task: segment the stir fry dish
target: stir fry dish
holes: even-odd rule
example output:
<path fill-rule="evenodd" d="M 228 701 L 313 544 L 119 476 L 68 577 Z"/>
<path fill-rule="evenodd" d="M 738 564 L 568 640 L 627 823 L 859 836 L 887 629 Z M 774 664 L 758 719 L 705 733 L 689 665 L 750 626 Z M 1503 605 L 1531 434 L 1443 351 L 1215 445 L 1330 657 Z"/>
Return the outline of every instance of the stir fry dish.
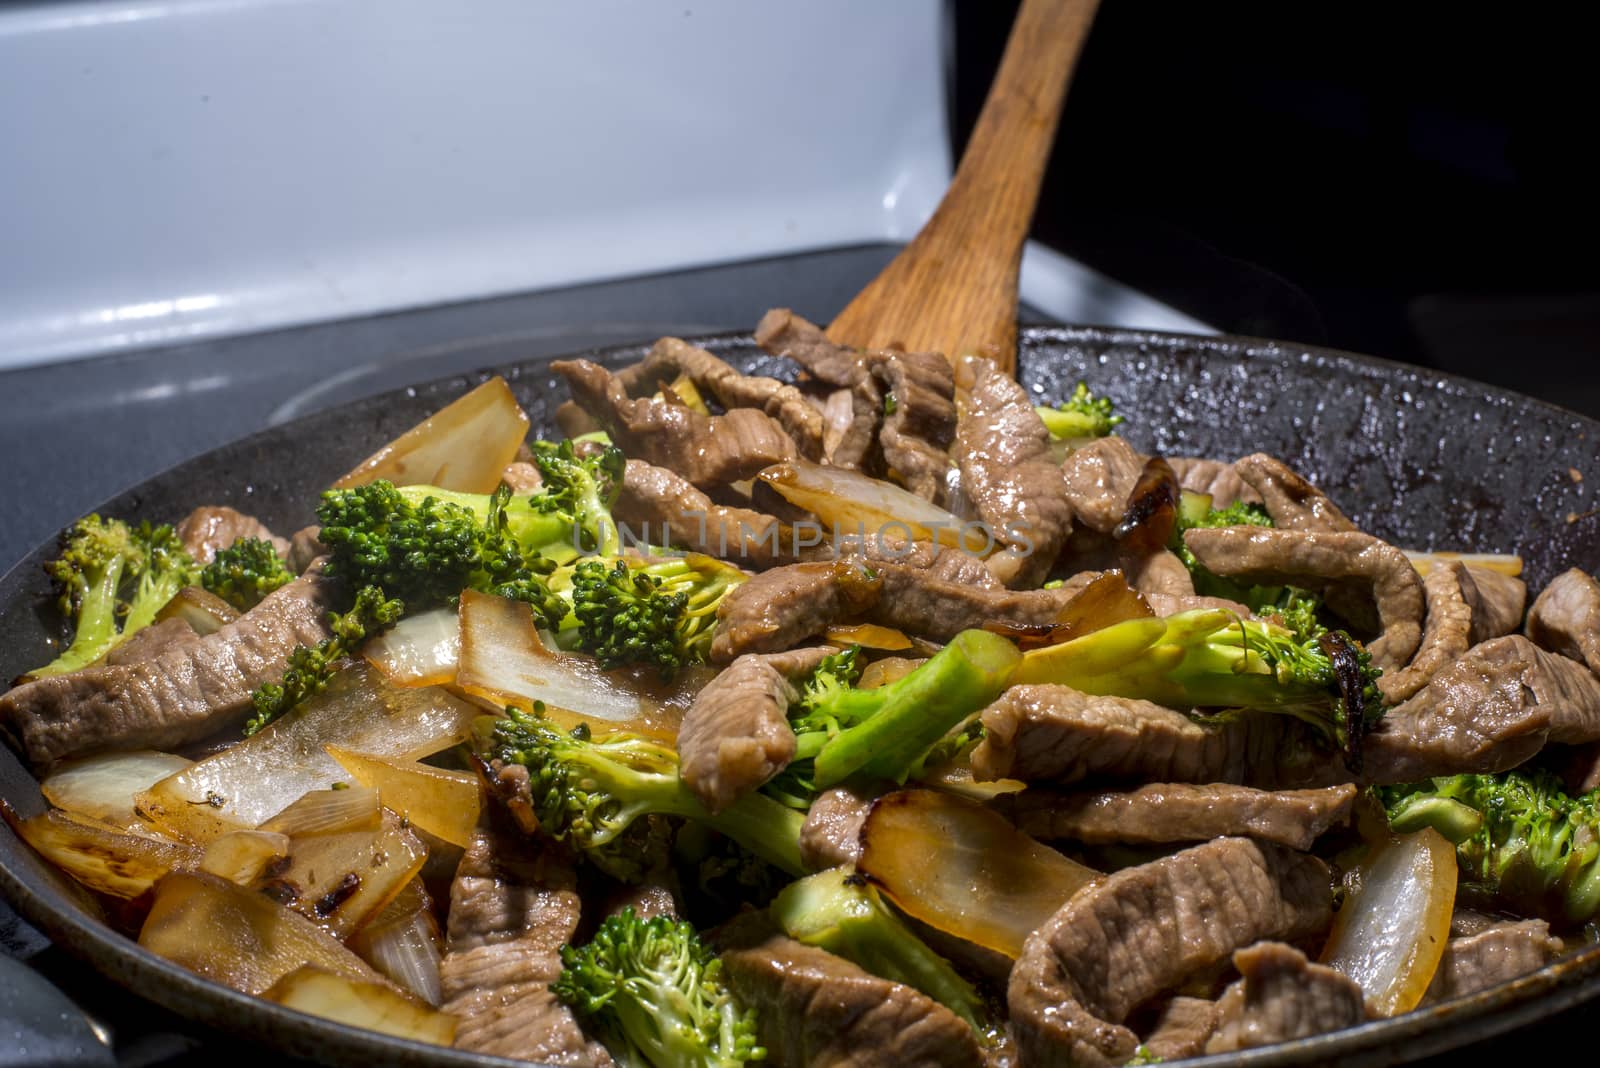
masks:
<path fill-rule="evenodd" d="M 506 382 L 491 378 L 302 503 L 318 521 L 286 538 L 230 507 L 201 506 L 171 527 L 91 515 L 69 529 L 50 568 L 63 622 L 56 654 L 0 696 L 0 729 L 39 775 L 47 809 L 3 812 L 17 835 L 81 887 L 84 904 L 148 950 L 213 982 L 302 1011 L 428 1043 L 559 1066 L 1142 1065 L 1299 1039 L 1468 995 L 1532 972 L 1590 939 L 1600 902 L 1600 582 L 1572 569 L 1528 601 L 1517 557 L 1408 551 L 1361 530 L 1325 492 L 1275 458 L 1150 457 L 1134 446 L 1142 431 L 1086 386 L 1046 407 L 984 358 L 842 348 L 796 314 L 777 309 L 760 322 L 757 343 L 796 365 L 789 381 L 746 375 L 705 349 L 666 337 L 636 366 L 556 362 L 570 389 L 558 440 L 536 439 Z"/>

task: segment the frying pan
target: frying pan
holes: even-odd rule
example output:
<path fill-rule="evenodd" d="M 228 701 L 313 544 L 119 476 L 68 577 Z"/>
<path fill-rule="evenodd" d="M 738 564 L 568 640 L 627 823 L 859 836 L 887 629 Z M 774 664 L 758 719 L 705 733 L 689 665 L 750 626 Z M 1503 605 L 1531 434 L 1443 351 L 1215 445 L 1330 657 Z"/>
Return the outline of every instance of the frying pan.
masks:
<path fill-rule="evenodd" d="M 1408 548 L 1520 552 L 1533 592 L 1569 566 L 1600 571 L 1600 520 L 1589 516 L 1600 423 L 1523 396 L 1438 373 L 1329 350 L 1242 338 L 1214 338 L 1075 327 L 1026 329 L 1020 339 L 1019 378 L 1041 401 L 1066 396 L 1081 377 L 1112 398 L 1127 417 L 1125 436 L 1147 452 L 1229 458 L 1260 449 L 1274 454 L 1324 487 L 1363 529 Z M 174 522 L 199 503 L 230 503 L 286 533 L 310 521 L 317 491 L 387 441 L 494 372 L 506 376 L 539 433 L 548 434 L 565 389 L 543 359 L 442 379 L 343 405 L 266 430 L 176 466 L 104 503 L 103 514 Z M 425 1046 L 309 1017 L 217 986 L 147 953 L 100 922 L 85 894 L 0 827 L 0 891 L 26 919 L 117 983 L 195 1021 L 301 1055 L 347 1066 L 521 1064 Z M 1542 1019 L 1600 993 L 1600 946 L 1590 946 L 1531 976 L 1442 1006 L 1294 1043 L 1195 1063 L 1251 1065 L 1378 1065 L 1426 1056 Z M 0 579 L 0 676 L 9 678 L 49 658 L 46 642 L 53 632 L 48 584 L 39 567 L 54 547 L 46 544 Z M 724 335 L 699 342 L 746 372 L 791 377 L 792 366 L 757 351 L 747 335 Z M 0 747 L 0 795 L 26 817 L 45 807 L 35 781 L 15 755 Z M 637 361 L 646 350 L 640 346 L 582 354 L 612 366 Z"/>

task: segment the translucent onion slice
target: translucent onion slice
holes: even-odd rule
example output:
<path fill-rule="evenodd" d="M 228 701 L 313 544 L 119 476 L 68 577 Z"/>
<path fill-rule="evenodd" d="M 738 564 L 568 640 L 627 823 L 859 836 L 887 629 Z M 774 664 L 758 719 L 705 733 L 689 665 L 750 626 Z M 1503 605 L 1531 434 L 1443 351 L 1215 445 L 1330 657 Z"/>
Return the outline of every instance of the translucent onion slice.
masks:
<path fill-rule="evenodd" d="M 397 991 L 388 985 L 354 980 L 307 965 L 285 976 L 262 994 L 264 998 L 292 1009 L 353 1026 L 441 1046 L 452 1044 L 456 1028 L 456 1018 Z"/>
<path fill-rule="evenodd" d="M 46 799 L 57 808 L 115 826 L 138 830 L 149 828 L 134 812 L 134 797 L 157 782 L 190 766 L 193 762 L 181 756 L 146 750 L 97 755 L 62 765 L 41 782 L 40 789 Z"/>
<path fill-rule="evenodd" d="M 770 467 L 757 476 L 792 504 L 812 513 L 838 538 L 881 538 L 888 544 L 898 540 L 935 542 L 983 555 L 995 548 L 990 538 L 977 524 L 967 521 L 891 483 L 841 468 L 794 460 Z"/>
<path fill-rule="evenodd" d="M 16 820 L 8 805 L 0 808 L 17 835 L 36 851 L 86 887 L 117 898 L 134 899 L 150 890 L 155 883 L 174 869 L 195 867 L 201 859 L 200 851 L 193 846 L 125 832 L 75 818 L 58 810 L 50 810 L 25 820 Z"/>
<path fill-rule="evenodd" d="M 876 800 L 861 830 L 862 854 L 856 865 L 906 913 L 946 933 L 981 945 L 1016 959 L 1027 936 L 1051 917 L 1074 893 L 1098 877 L 1098 873 L 1037 842 L 995 812 L 974 801 L 940 792 L 920 789 L 895 792 Z"/>
<path fill-rule="evenodd" d="M 405 818 L 418 829 L 454 845 L 465 847 L 470 841 L 480 812 L 480 784 L 477 776 L 466 772 L 444 770 L 413 762 L 364 755 L 330 745 L 327 751 L 355 780 L 379 796 L 384 807 Z"/>
<path fill-rule="evenodd" d="M 363 783 L 362 785 L 310 790 L 283 810 L 261 824 L 260 830 L 292 836 L 370 830 L 379 827 L 381 811 L 379 793 Z"/>
<path fill-rule="evenodd" d="M 415 879 L 366 927 L 348 942 L 355 952 L 402 988 L 436 1007 L 443 1001 L 439 967 L 441 956 L 440 934 L 431 909 L 431 903 L 419 877 Z"/>
<path fill-rule="evenodd" d="M 912 649 L 912 641 L 902 632 L 893 628 L 872 624 L 856 624 L 844 626 L 832 626 L 825 631 L 824 636 L 827 641 L 841 645 L 859 645 L 868 649 L 895 652 Z"/>
<path fill-rule="evenodd" d="M 531 424 L 503 378 L 495 376 L 435 413 L 383 447 L 333 484 L 335 488 L 347 488 L 385 479 L 397 485 L 425 484 L 448 490 L 472 493 L 490 493 L 498 486 L 503 469 L 514 460 Z"/>
<path fill-rule="evenodd" d="M 1380 1017 L 1396 1015 L 1415 1009 L 1429 986 L 1446 947 L 1457 887 L 1456 848 L 1430 827 L 1408 835 L 1389 835 L 1374 845 L 1355 873 L 1356 889 L 1341 906 L 1322 955 L 1323 962 L 1349 976 L 1362 987 L 1369 1010 Z"/>
<path fill-rule="evenodd" d="M 263 873 L 251 886 L 323 927 L 342 941 L 376 916 L 417 875 L 428 855 L 418 837 L 391 815 L 378 830 L 293 837 L 286 857 Z"/>
<path fill-rule="evenodd" d="M 381 976 L 335 938 L 309 920 L 256 891 L 239 887 L 223 879 L 204 873 L 176 872 L 157 883 L 153 904 L 139 935 L 139 945 L 204 977 L 244 993 L 260 994 L 289 973 L 309 963 L 358 981 L 384 982 Z"/>
<path fill-rule="evenodd" d="M 1466 565 L 1496 571 L 1512 577 L 1520 577 L 1523 571 L 1524 562 L 1520 556 L 1512 554 L 1467 553 L 1444 551 L 1433 552 L 1405 550 L 1405 554 L 1419 574 L 1425 577 L 1435 565 L 1451 562 L 1459 562 Z"/>
<path fill-rule="evenodd" d="M 455 681 L 460 649 L 460 630 L 457 612 L 441 608 L 406 618 L 363 646 L 362 655 L 393 684 L 399 686 L 445 685 Z"/>
<path fill-rule="evenodd" d="M 288 855 L 291 843 L 288 835 L 267 831 L 235 831 L 221 836 L 206 846 L 199 866 L 201 870 L 239 885 L 248 885 L 258 879 L 269 864 Z"/>
<path fill-rule="evenodd" d="M 888 684 L 904 677 L 926 662 L 925 658 L 886 657 L 874 661 L 864 669 L 858 683 L 859 687 L 865 689 L 874 689 Z"/>
<path fill-rule="evenodd" d="M 328 787 L 348 776 L 323 748 L 330 744 L 369 754 L 417 759 L 465 740 L 480 709 L 435 687 L 401 688 L 386 685 L 378 674 L 360 663 L 336 675 L 327 689 L 263 731 L 156 784 L 136 798 L 136 811 L 164 831 L 204 844 L 229 831 L 256 828 L 311 790 Z"/>
<path fill-rule="evenodd" d="M 171 618 L 180 618 L 188 622 L 198 635 L 207 635 L 236 620 L 240 614 L 236 608 L 220 597 L 198 586 L 189 586 L 179 591 L 156 613 L 155 621 L 159 622 Z"/>

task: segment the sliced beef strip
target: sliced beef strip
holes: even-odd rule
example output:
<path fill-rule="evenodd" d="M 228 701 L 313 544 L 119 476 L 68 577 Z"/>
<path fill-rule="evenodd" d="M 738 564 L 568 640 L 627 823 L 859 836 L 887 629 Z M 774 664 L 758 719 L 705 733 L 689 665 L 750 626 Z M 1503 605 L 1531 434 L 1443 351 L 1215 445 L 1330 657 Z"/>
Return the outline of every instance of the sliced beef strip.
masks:
<path fill-rule="evenodd" d="M 831 342 L 819 327 L 786 308 L 768 310 L 754 331 L 754 341 L 767 352 L 793 360 L 819 381 L 837 387 L 848 387 L 859 381 L 866 373 L 862 351 Z"/>
<path fill-rule="evenodd" d="M 634 885 L 623 884 L 619 886 L 606 898 L 604 911 L 607 916 L 617 915 L 630 908 L 640 919 L 649 920 L 662 915 L 674 920 L 680 916 L 673 880 L 664 873 L 659 876 L 647 876 L 644 882 Z"/>
<path fill-rule="evenodd" d="M 515 460 L 502 469 L 500 481 L 504 483 L 517 495 L 527 495 L 536 492 L 542 488 L 542 475 L 535 464 L 527 460 Z"/>
<path fill-rule="evenodd" d="M 1123 519 L 1126 503 L 1144 468 L 1147 459 L 1119 436 L 1111 435 L 1096 440 L 1072 452 L 1061 466 L 1068 502 L 1078 523 L 1101 534 L 1110 534 Z"/>
<path fill-rule="evenodd" d="M 1467 995 L 1507 982 L 1543 967 L 1561 955 L 1565 949 L 1562 940 L 1551 935 L 1547 924 L 1543 919 L 1494 922 L 1470 934 L 1451 937 L 1424 999 L 1425 1004 Z"/>
<path fill-rule="evenodd" d="M 1324 933 L 1332 921 L 1332 899 L 1329 870 L 1322 860 L 1278 846 L 1239 838 L 1222 838 L 1113 874 L 1079 892 L 1027 939 L 1009 980 L 1007 994 L 1013 1032 L 1023 1065 L 1117 1065 L 1132 1057 L 1139 1039 L 1122 1024 L 1136 1007 L 1237 950 L 1264 939 L 1298 940 Z"/>
<path fill-rule="evenodd" d="M 1528 614 L 1526 633 L 1538 646 L 1585 663 L 1595 673 L 1600 674 L 1600 582 L 1583 570 L 1574 568 L 1556 577 L 1536 598 Z"/>
<path fill-rule="evenodd" d="M 1403 552 L 1367 534 L 1355 531 L 1332 533 L 1245 527 L 1187 530 L 1183 539 L 1200 563 L 1215 574 L 1249 583 L 1273 585 L 1325 586 L 1371 596 L 1382 632 L 1369 646 L 1374 663 L 1385 671 L 1398 669 L 1410 659 L 1420 642 L 1425 601 L 1421 579 Z"/>
<path fill-rule="evenodd" d="M 719 605 L 711 653 L 712 661 L 724 664 L 745 653 L 770 653 L 789 648 L 804 639 L 822 633 L 828 626 L 866 611 L 876 600 L 883 580 L 858 557 L 841 560 L 796 564 L 775 568 L 754 576 L 728 594 Z"/>
<path fill-rule="evenodd" d="M 737 407 L 719 416 L 708 416 L 668 399 L 630 398 L 622 382 L 603 367 L 586 360 L 553 362 L 551 369 L 565 378 L 578 403 L 598 419 L 625 453 L 677 472 L 698 488 L 710 488 L 752 477 L 763 468 L 797 456 L 795 443 L 777 422 L 761 410 Z"/>
<path fill-rule="evenodd" d="M 1191 573 L 1176 554 L 1164 549 L 1148 552 L 1136 550 L 1110 536 L 1085 528 L 1074 531 L 1065 557 L 1076 567 L 1100 571 L 1116 570 L 1124 574 L 1130 586 L 1149 604 L 1155 615 L 1162 617 L 1189 610 L 1220 608 L 1249 618 L 1252 614 L 1248 607 L 1228 599 L 1197 595 Z"/>
<path fill-rule="evenodd" d="M 177 534 L 184 547 L 194 559 L 203 564 L 210 563 L 219 549 L 228 548 L 241 538 L 255 538 L 270 541 L 281 557 L 287 557 L 290 547 L 289 542 L 275 534 L 256 518 L 227 506 L 201 506 L 190 512 L 176 527 Z"/>
<path fill-rule="evenodd" d="M 994 623 L 1024 628 L 1047 626 L 1058 621 L 1064 610 L 1096 574 L 1075 577 L 1073 582 L 1054 589 L 1022 590 L 988 589 L 957 581 L 945 581 L 933 571 L 910 566 L 874 564 L 881 583 L 880 595 L 868 612 L 869 620 L 937 641 L 947 641 L 963 630 Z"/>
<path fill-rule="evenodd" d="M 800 853 L 802 861 L 810 870 L 818 871 L 855 863 L 861 855 L 860 831 L 871 809 L 873 795 L 854 787 L 840 786 L 826 790 L 817 797 L 808 812 L 800 835 Z"/>
<path fill-rule="evenodd" d="M 198 639 L 198 634 L 189 622 L 181 618 L 171 618 L 150 625 L 138 631 L 131 637 L 114 647 L 96 662 L 95 666 L 112 667 L 131 665 L 150 660 L 175 647 Z"/>
<path fill-rule="evenodd" d="M 810 672 L 833 650 L 824 647 L 790 650 L 766 655 L 752 654 L 739 657 L 725 670 L 716 675 L 696 696 L 678 728 L 677 745 L 681 760 L 681 778 L 711 813 L 719 812 L 781 771 L 794 756 L 796 741 L 785 711 L 799 696 L 793 682 Z"/>
<path fill-rule="evenodd" d="M 1236 785 L 1147 784 L 1131 791 L 1070 794 L 1034 788 L 996 799 L 992 804 L 1025 832 L 1040 839 L 1070 839 L 1087 844 L 1203 841 L 1227 835 L 1249 836 L 1304 850 L 1331 827 L 1348 824 L 1358 790 L 1351 784 L 1308 790 L 1265 791 Z"/>
<path fill-rule="evenodd" d="M 1490 569 L 1468 564 L 1466 568 L 1471 587 L 1463 586 L 1473 613 L 1473 629 L 1471 639 L 1474 644 L 1512 633 L 1522 625 L 1527 601 L 1527 585 L 1520 579 Z"/>
<path fill-rule="evenodd" d="M 1206 999 L 1180 995 L 1172 997 L 1161 1009 L 1151 1030 L 1141 1044 L 1150 1055 L 1161 1061 L 1173 1061 L 1198 1056 L 1205 1051 L 1206 1044 L 1217 1026 L 1218 1014 L 1216 1003 Z"/>
<path fill-rule="evenodd" d="M 1259 494 L 1245 484 L 1232 463 L 1215 459 L 1188 457 L 1167 457 L 1168 461 L 1178 478 L 1181 490 L 1208 495 L 1212 498 L 1212 508 L 1223 509 L 1240 500 L 1260 504 Z"/>
<path fill-rule="evenodd" d="M 329 635 L 326 618 L 332 603 L 332 582 L 315 570 L 276 590 L 252 610 L 209 635 L 175 643 L 154 656 L 131 664 L 93 666 L 71 673 L 38 679 L 0 695 L 0 727 L 14 734 L 36 766 L 109 749 L 169 749 L 211 735 L 250 708 L 252 690 L 281 676 L 295 647 L 314 645 Z"/>
<path fill-rule="evenodd" d="M 1205 1047 L 1206 1054 L 1239 1051 L 1308 1037 L 1353 1026 L 1367 1019 L 1363 991 L 1353 980 L 1332 968 L 1309 962 L 1302 952 L 1281 942 L 1264 941 L 1233 953 L 1233 961 L 1243 977 L 1229 986 L 1217 1002 L 1218 1028 Z"/>
<path fill-rule="evenodd" d="M 968 359 L 963 365 L 963 373 L 972 376 L 966 403 L 957 426 L 954 452 L 960 469 L 962 490 L 1002 549 L 987 560 L 991 570 L 1006 586 L 1036 587 L 1049 572 L 1071 532 L 1073 516 L 1060 466 L 1052 459 L 1050 437 L 1025 390 L 1013 377 L 985 359 Z"/>
<path fill-rule="evenodd" d="M 944 495 L 945 475 L 950 463 L 948 451 L 955 433 L 957 418 L 954 396 L 955 383 L 952 365 L 940 353 L 870 352 L 866 362 L 883 390 L 885 414 L 878 437 L 888 471 L 911 492 L 930 501 L 941 501 Z"/>
<path fill-rule="evenodd" d="M 1276 527 L 1283 529 L 1333 533 L 1354 531 L 1358 529 L 1322 491 L 1280 461 L 1264 453 L 1256 453 L 1236 461 L 1234 467 L 1242 479 L 1259 494 Z"/>
<path fill-rule="evenodd" d="M 1387 703 L 1396 704 L 1412 696 L 1440 671 L 1464 654 L 1472 644 L 1473 612 L 1466 593 L 1473 581 L 1460 562 L 1451 562 L 1432 569 L 1424 580 L 1426 607 L 1426 625 L 1418 651 L 1403 670 L 1383 673 L 1377 685 Z"/>
<path fill-rule="evenodd" d="M 781 935 L 761 913 L 748 913 L 721 928 L 713 937 L 720 946 L 725 976 L 741 1003 L 756 1010 L 760 1037 L 773 1068 L 980 1068 L 985 1059 L 971 1028 L 947 1008 L 910 987 L 873 976 L 849 961 Z"/>
<path fill-rule="evenodd" d="M 584 1035 L 572 1014 L 548 989 L 561 972 L 560 947 L 570 941 L 578 928 L 581 904 L 571 863 L 553 847 L 508 833 L 480 829 L 475 833 L 461 861 L 452 885 L 445 950 L 439 966 L 444 1009 L 458 1018 L 454 1046 L 470 1051 L 577 1068 L 612 1068 L 614 1062 L 603 1046 Z"/>
<path fill-rule="evenodd" d="M 1237 713 L 1205 725 L 1179 712 L 1145 701 L 1088 695 L 1057 685 L 1014 685 L 981 714 L 986 736 L 972 754 L 973 773 L 980 779 L 1016 778 L 1029 783 L 1068 785 L 1083 781 L 1229 783 L 1271 787 L 1319 786 L 1348 780 L 1335 759 L 1314 744 L 1306 727 L 1291 717 L 1261 713 Z"/>
<path fill-rule="evenodd" d="M 632 458 L 626 464 L 623 483 L 612 512 L 628 538 L 655 545 L 676 546 L 725 559 L 749 567 L 769 567 L 793 560 L 785 551 L 794 541 L 777 518 L 753 510 L 716 504 L 677 472 Z"/>
<path fill-rule="evenodd" d="M 288 554 L 286 558 L 290 568 L 295 574 L 302 574 L 318 559 L 328 553 L 328 548 L 320 540 L 320 525 L 309 525 L 298 530 L 291 536 Z"/>

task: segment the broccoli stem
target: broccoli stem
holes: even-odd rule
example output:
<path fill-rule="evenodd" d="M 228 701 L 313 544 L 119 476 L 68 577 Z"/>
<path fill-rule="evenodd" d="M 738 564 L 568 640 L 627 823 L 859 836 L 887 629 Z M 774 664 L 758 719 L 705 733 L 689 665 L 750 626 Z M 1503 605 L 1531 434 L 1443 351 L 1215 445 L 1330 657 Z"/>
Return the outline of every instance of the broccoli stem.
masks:
<path fill-rule="evenodd" d="M 102 568 L 90 575 L 82 590 L 81 599 L 76 609 L 76 622 L 72 642 L 52 663 L 31 673 L 38 676 L 66 673 L 88 665 L 101 657 L 117 643 L 121 635 L 117 627 L 118 591 L 127 562 L 126 557 L 119 554 L 110 558 Z"/>

